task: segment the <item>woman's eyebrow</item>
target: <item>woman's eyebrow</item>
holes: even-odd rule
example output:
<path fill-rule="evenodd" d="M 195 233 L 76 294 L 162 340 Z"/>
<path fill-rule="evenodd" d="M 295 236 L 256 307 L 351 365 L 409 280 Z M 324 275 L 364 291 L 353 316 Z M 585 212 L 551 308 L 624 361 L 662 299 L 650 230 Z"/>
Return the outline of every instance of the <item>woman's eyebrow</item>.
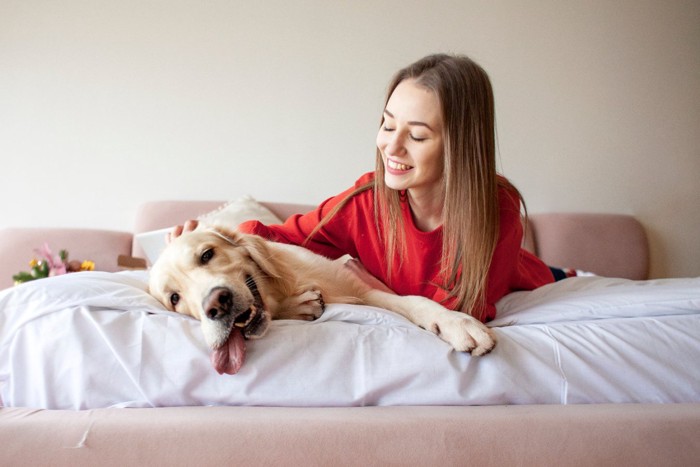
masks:
<path fill-rule="evenodd" d="M 421 121 L 409 121 L 408 124 L 412 126 L 422 126 L 432 131 L 434 131 L 432 127 L 426 123 Z M 395 120 L 395 116 L 389 111 L 385 109 L 384 112 L 385 115 Z"/>

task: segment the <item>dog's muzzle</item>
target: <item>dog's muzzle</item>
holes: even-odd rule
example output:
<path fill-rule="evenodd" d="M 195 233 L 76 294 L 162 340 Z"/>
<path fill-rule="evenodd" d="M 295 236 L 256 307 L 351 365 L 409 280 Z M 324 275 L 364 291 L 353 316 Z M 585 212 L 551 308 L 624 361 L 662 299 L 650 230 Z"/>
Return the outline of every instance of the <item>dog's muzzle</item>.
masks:
<path fill-rule="evenodd" d="M 245 328 L 255 323 L 256 318 L 262 318 L 262 313 L 265 309 L 261 295 L 253 278 L 249 275 L 246 279 L 246 285 L 250 291 L 253 297 L 253 304 L 245 310 L 239 311 L 242 307 L 240 303 L 237 303 L 237 298 L 229 288 L 225 287 L 216 287 L 211 290 L 203 300 L 202 307 L 206 318 L 224 325 L 234 326 L 241 328 Z M 255 334 L 254 330 L 250 329 L 246 329 L 246 334 L 250 333 Z"/>

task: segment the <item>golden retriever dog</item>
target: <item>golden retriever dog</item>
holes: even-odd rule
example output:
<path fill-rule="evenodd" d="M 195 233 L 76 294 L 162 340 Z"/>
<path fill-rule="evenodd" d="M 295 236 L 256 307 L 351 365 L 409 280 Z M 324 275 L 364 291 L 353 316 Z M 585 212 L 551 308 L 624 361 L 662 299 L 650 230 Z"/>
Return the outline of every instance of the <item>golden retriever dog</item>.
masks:
<path fill-rule="evenodd" d="M 326 304 L 337 303 L 363 304 L 391 310 L 403 316 L 415 324 L 434 333 L 459 351 L 469 352 L 476 356 L 490 352 L 496 343 L 492 332 L 478 320 L 464 313 L 449 310 L 427 298 L 419 296 L 400 296 L 372 288 L 359 278 L 340 260 L 332 260 L 316 254 L 302 247 L 272 242 L 253 235 L 200 226 L 197 230 L 180 235 L 168 245 L 151 269 L 149 288 L 151 293 L 169 309 L 200 320 L 206 343 L 212 349 L 211 363 L 219 373 L 236 374 L 242 366 L 245 354 L 245 339 L 261 338 L 265 333 L 271 319 L 290 319 L 313 320 L 321 316 Z"/>

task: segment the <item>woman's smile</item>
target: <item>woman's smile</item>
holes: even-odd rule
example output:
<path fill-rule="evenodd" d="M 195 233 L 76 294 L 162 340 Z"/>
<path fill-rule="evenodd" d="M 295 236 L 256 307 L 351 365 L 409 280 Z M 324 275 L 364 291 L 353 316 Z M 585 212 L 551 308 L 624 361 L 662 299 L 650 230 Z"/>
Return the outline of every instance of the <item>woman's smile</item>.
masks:
<path fill-rule="evenodd" d="M 401 163 L 395 161 L 390 158 L 386 158 L 386 167 L 387 171 L 395 175 L 400 175 L 412 169 L 414 167 Z"/>

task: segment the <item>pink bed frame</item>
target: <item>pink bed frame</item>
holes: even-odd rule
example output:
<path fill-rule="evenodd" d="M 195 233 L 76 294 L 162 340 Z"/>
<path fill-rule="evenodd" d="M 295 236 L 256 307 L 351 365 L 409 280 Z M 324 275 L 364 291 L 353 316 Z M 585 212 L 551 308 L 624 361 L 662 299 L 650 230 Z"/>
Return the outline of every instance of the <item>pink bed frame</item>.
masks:
<path fill-rule="evenodd" d="M 103 409 L 83 411 L 38 410 L 31 408 L 0 408 L 0 465 L 204 465 L 241 463 L 248 465 L 650 465 L 695 465 L 700 457 L 700 404 L 606 404 L 594 405 L 543 406 L 296 408 L 262 407 L 184 407 L 141 409 Z M 649 255 L 644 229 L 635 218 L 621 214 L 532 214 L 525 245 L 551 265 L 576 268 L 608 276 L 645 279 L 648 273 Z M 74 259 L 93 259 L 101 270 L 118 271 L 117 255 L 141 255 L 132 234 L 166 227 L 212 210 L 222 203 L 214 201 L 168 201 L 143 204 L 133 229 L 123 232 L 81 229 L 0 229 L 0 287 L 11 286 L 10 275 L 24 268 L 36 247 L 47 241 L 56 248 L 67 248 Z M 307 210 L 308 206 L 279 203 L 264 203 L 280 217 Z"/>

